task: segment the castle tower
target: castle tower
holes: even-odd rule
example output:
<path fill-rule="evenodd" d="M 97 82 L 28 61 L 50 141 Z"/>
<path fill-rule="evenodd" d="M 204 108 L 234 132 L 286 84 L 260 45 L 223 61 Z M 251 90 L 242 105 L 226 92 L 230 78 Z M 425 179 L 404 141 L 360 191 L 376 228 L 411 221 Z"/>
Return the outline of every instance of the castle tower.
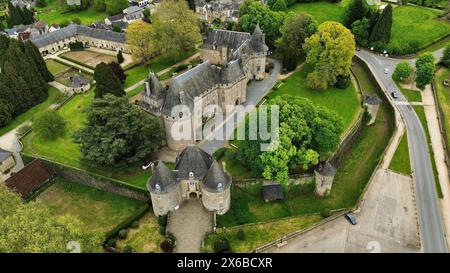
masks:
<path fill-rule="evenodd" d="M 218 162 L 214 160 L 205 178 L 201 183 L 202 197 L 202 202 L 204 207 L 208 210 L 217 212 L 217 214 L 222 215 L 228 211 L 230 207 L 230 196 L 231 176 L 222 169 Z"/>

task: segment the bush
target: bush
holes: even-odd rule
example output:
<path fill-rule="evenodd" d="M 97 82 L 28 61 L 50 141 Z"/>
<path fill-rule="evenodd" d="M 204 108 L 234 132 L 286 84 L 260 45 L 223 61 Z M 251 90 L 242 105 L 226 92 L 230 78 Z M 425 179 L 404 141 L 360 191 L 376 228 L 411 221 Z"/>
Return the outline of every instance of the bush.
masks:
<path fill-rule="evenodd" d="M 31 125 L 27 124 L 25 124 L 21 126 L 17 129 L 17 135 L 19 136 L 23 136 L 29 131 L 32 129 Z"/>
<path fill-rule="evenodd" d="M 320 215 L 324 218 L 327 218 L 331 216 L 332 214 L 331 210 L 329 209 L 323 209 L 320 214 L 322 214 Z"/>
<path fill-rule="evenodd" d="M 214 159 L 219 160 L 223 158 L 226 154 L 227 150 L 227 148 L 223 147 L 219 149 L 213 154 Z"/>
<path fill-rule="evenodd" d="M 84 50 L 84 46 L 82 42 L 72 42 L 74 43 L 69 43 L 69 47 L 71 51 L 80 51 Z"/>
<path fill-rule="evenodd" d="M 111 240 L 110 238 L 107 242 L 107 246 L 108 245 L 111 247 L 116 248 L 117 244 L 117 239 L 113 238 Z"/>
<path fill-rule="evenodd" d="M 182 64 L 180 65 L 176 67 L 175 66 L 174 72 L 177 73 L 182 71 L 188 69 L 189 65 L 190 64 Z"/>
<path fill-rule="evenodd" d="M 345 89 L 349 87 L 351 83 L 351 79 L 350 75 L 347 75 L 343 76 L 339 76 L 337 77 L 337 81 L 335 85 L 337 88 L 341 89 Z"/>
<path fill-rule="evenodd" d="M 239 229 L 237 233 L 237 236 L 238 240 L 244 241 L 245 239 L 245 234 L 243 229 Z"/>
<path fill-rule="evenodd" d="M 221 237 L 216 241 L 214 243 L 214 252 L 217 253 L 226 253 L 231 251 L 230 244 L 229 245 L 229 240 L 225 237 Z"/>
<path fill-rule="evenodd" d="M 128 230 L 124 229 L 123 229 L 119 231 L 118 234 L 119 238 L 122 239 L 126 239 L 128 235 Z"/>
<path fill-rule="evenodd" d="M 163 227 L 166 227 L 167 223 L 167 215 L 163 215 L 165 216 L 160 216 L 158 219 L 158 224 Z"/>
<path fill-rule="evenodd" d="M 40 113 L 34 118 L 33 123 L 33 128 L 38 136 L 42 137 L 42 138 L 50 140 L 54 140 L 61 136 L 65 133 L 66 123 L 63 117 L 57 111 L 51 110 Z"/>
<path fill-rule="evenodd" d="M 174 246 L 172 242 L 166 239 L 167 240 L 162 241 L 160 245 L 161 250 L 166 253 L 172 253 L 173 251 Z"/>
<path fill-rule="evenodd" d="M 136 229 L 139 227 L 139 221 L 133 221 L 130 226 L 131 228 Z"/>
<path fill-rule="evenodd" d="M 119 51 L 117 55 L 117 60 L 119 64 L 122 64 L 124 61 L 124 59 L 122 51 Z"/>
<path fill-rule="evenodd" d="M 124 247 L 123 252 L 124 253 L 133 253 L 133 248 L 130 246 L 128 245 Z"/>
<path fill-rule="evenodd" d="M 72 18 L 72 22 L 75 24 L 80 25 L 82 24 L 82 22 L 80 18 L 74 17 L 76 18 Z"/>
<path fill-rule="evenodd" d="M 159 229 L 160 236 L 161 235 L 163 235 L 164 237 L 166 229 L 164 226 L 160 226 Z"/>

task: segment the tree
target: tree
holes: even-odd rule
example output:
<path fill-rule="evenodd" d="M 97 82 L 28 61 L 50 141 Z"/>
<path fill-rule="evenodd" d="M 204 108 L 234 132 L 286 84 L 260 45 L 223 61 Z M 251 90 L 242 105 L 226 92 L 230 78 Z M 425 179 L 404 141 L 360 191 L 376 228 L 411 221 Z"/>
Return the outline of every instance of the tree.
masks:
<path fill-rule="evenodd" d="M 122 84 L 118 77 L 114 73 L 110 66 L 103 62 L 96 66 L 94 73 L 94 79 L 96 82 L 95 97 L 100 98 L 107 94 L 112 94 L 116 96 L 124 96 L 125 92 L 123 89 Z"/>
<path fill-rule="evenodd" d="M 392 15 L 393 10 L 391 5 L 389 3 L 384 9 L 380 15 L 378 19 L 378 20 L 374 26 L 370 35 L 370 42 L 376 42 L 386 44 L 389 42 L 391 35 L 391 31 L 393 19 L 393 13 Z"/>
<path fill-rule="evenodd" d="M 270 46 L 275 46 L 276 41 L 281 35 L 280 29 L 285 20 L 286 14 L 285 12 L 279 12 L 271 10 L 268 6 L 264 4 L 259 1 L 251 0 L 247 0 L 240 6 L 239 11 L 240 15 L 238 25 L 239 30 L 246 32 L 253 32 L 258 22 L 265 35 L 267 44 Z"/>
<path fill-rule="evenodd" d="M 54 76 L 52 74 L 49 70 L 37 47 L 30 41 L 29 40 L 24 43 L 25 54 L 29 56 L 32 59 L 36 65 L 38 71 L 46 82 L 50 82 L 54 80 Z"/>
<path fill-rule="evenodd" d="M 125 82 L 127 76 L 124 71 L 122 67 L 118 63 L 114 62 L 110 62 L 109 65 L 115 76 L 123 83 Z"/>
<path fill-rule="evenodd" d="M 160 3 L 153 14 L 153 23 L 154 31 L 152 34 L 153 42 L 154 40 L 156 48 L 163 56 L 169 56 L 175 60 L 177 59 L 185 52 L 193 51 L 196 47 L 196 45 L 202 41 L 198 19 L 196 14 L 188 8 L 186 0 L 168 0 Z"/>
<path fill-rule="evenodd" d="M 95 99 L 87 112 L 87 122 L 86 126 L 75 133 L 74 138 L 75 142 L 81 144 L 81 151 L 85 159 L 96 164 L 105 165 L 129 165 L 140 161 L 156 151 L 162 142 L 163 133 L 160 121 L 142 112 L 135 106 L 130 104 L 126 98 L 120 98 L 107 94 L 103 98 Z"/>
<path fill-rule="evenodd" d="M 66 123 L 63 117 L 56 111 L 52 110 L 47 111 L 37 114 L 33 121 L 33 128 L 37 135 L 42 138 L 50 140 L 54 140 L 61 136 L 65 134 Z"/>
<path fill-rule="evenodd" d="M 367 0 L 352 0 L 352 1 L 348 6 L 345 13 L 344 25 L 349 28 L 355 21 L 364 19 L 368 14 L 369 12 L 369 7 L 366 1 Z"/>
<path fill-rule="evenodd" d="M 435 68 L 435 64 L 434 62 L 435 60 L 433 54 L 429 52 L 427 52 L 422 54 L 417 58 L 416 63 L 416 83 L 417 87 L 423 90 L 427 85 L 431 83 L 434 77 Z"/>
<path fill-rule="evenodd" d="M 287 10 L 287 6 L 285 2 L 285 0 L 276 0 L 276 1 L 271 8 L 272 10 L 277 11 L 285 11 Z"/>
<path fill-rule="evenodd" d="M 154 56 L 156 50 L 154 44 L 152 36 L 154 31 L 152 25 L 142 21 L 137 21 L 130 24 L 127 29 L 126 35 L 128 44 L 134 58 L 134 59 L 139 60 L 146 62 L 150 60 L 150 58 Z"/>
<path fill-rule="evenodd" d="M 313 105 L 309 100 L 295 97 L 279 97 L 269 100 L 269 104 L 279 106 L 279 118 L 280 126 L 278 130 L 279 137 L 272 149 L 267 151 L 260 151 L 261 140 L 238 140 L 237 145 L 239 148 L 237 160 L 245 166 L 250 166 L 253 171 L 267 179 L 273 179 L 283 183 L 288 181 L 289 170 L 299 166 L 305 169 L 312 165 L 318 164 L 320 154 L 326 154 L 335 149 L 339 143 L 343 125 L 342 120 L 336 113 L 332 112 L 325 108 Z M 249 126 L 246 121 L 246 133 L 248 137 Z"/>
<path fill-rule="evenodd" d="M 370 24 L 368 19 L 366 18 L 361 19 L 363 20 L 358 20 L 354 21 L 351 25 L 351 30 L 355 37 L 356 43 L 362 46 L 368 47 L 368 43 L 370 30 Z"/>
<path fill-rule="evenodd" d="M 447 66 L 450 66 L 450 44 L 448 44 L 445 48 L 444 53 L 443 51 L 443 55 L 441 59 L 441 62 Z"/>
<path fill-rule="evenodd" d="M 413 72 L 413 69 L 411 65 L 407 62 L 402 62 L 397 65 L 392 77 L 395 81 L 402 81 L 407 79 L 411 77 Z"/>
<path fill-rule="evenodd" d="M 124 9 L 125 9 L 129 6 L 129 2 L 126 0 L 105 0 L 106 10 L 106 12 L 110 15 L 114 15 L 122 13 Z"/>
<path fill-rule="evenodd" d="M 317 22 L 313 18 L 313 17 L 306 13 L 298 13 L 292 16 L 288 16 L 284 22 L 280 30 L 281 36 L 276 42 L 277 48 L 282 57 L 283 65 L 289 70 L 295 69 L 299 61 L 305 58 L 305 53 L 302 47 L 306 39 L 316 32 L 317 28 Z"/>
<path fill-rule="evenodd" d="M 53 216 L 46 207 L 40 203 L 33 202 L 27 203 L 23 203 L 19 196 L 8 189 L 4 184 L 0 184 L 0 252 L 5 253 L 67 253 L 71 251 L 69 241 L 80 243 L 81 251 L 85 253 L 94 252 L 101 252 L 101 248 L 102 236 L 95 232 L 85 230 L 78 219 L 70 215 L 60 216 Z"/>
<path fill-rule="evenodd" d="M 117 60 L 119 64 L 121 64 L 125 61 L 124 60 L 123 54 L 121 50 L 120 49 L 117 55 Z"/>
<path fill-rule="evenodd" d="M 312 64 L 314 68 L 313 72 L 309 73 L 307 77 L 307 82 L 310 87 L 317 90 L 323 90 L 337 83 L 338 76 L 347 76 L 350 72 L 350 67 L 355 51 L 355 42 L 353 34 L 349 30 L 339 23 L 335 22 L 325 22 L 320 25 L 317 32 L 305 40 L 303 47 L 307 54 L 307 63 Z"/>

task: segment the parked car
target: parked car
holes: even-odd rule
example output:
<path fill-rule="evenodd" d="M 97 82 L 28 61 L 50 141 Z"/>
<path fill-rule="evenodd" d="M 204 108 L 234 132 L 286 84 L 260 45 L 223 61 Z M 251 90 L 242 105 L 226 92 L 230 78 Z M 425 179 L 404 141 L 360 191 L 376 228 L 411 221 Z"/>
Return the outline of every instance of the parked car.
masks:
<path fill-rule="evenodd" d="M 392 93 L 391 91 L 391 95 L 394 99 L 398 99 L 399 98 L 397 92 L 393 91 Z"/>
<path fill-rule="evenodd" d="M 389 69 L 387 68 L 384 69 L 384 74 L 388 75 L 387 74 L 389 73 Z"/>
<path fill-rule="evenodd" d="M 152 162 L 150 162 L 142 166 L 142 168 L 144 171 L 147 170 L 153 166 L 155 164 Z"/>
<path fill-rule="evenodd" d="M 357 221 L 355 216 L 351 213 L 347 213 L 345 216 L 346 219 L 353 225 L 357 225 Z"/>
<path fill-rule="evenodd" d="M 360 47 L 356 47 L 356 51 L 360 51 L 361 50 Z"/>

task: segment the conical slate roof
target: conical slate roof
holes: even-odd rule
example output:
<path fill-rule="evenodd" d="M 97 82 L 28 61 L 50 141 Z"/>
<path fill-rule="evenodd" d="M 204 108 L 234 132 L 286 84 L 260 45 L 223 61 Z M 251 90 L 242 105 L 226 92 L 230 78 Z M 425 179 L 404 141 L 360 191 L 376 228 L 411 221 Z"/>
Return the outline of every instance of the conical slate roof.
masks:
<path fill-rule="evenodd" d="M 162 98 L 164 98 L 165 93 L 165 89 L 156 76 L 153 72 L 149 72 L 148 81 L 147 79 L 148 89 L 146 89 L 146 95 L 155 97 L 159 99 Z"/>
<path fill-rule="evenodd" d="M 194 174 L 194 178 L 201 180 L 205 177 L 212 163 L 212 157 L 204 151 L 198 147 L 194 145 L 188 145 L 185 149 L 179 156 L 177 159 L 176 170 L 178 170 L 178 175 L 180 179 L 189 179 L 189 175 L 191 172 Z"/>
<path fill-rule="evenodd" d="M 239 79 L 245 76 L 245 74 L 238 60 L 233 60 L 227 64 L 220 70 L 219 77 L 220 83 L 225 84 L 233 83 L 237 81 Z"/>
<path fill-rule="evenodd" d="M 160 193 L 164 193 L 169 192 L 174 186 L 178 185 L 178 181 L 172 171 L 161 161 L 160 160 L 154 170 L 153 174 L 150 178 L 147 183 L 147 189 L 151 192 L 157 192 L 157 188 Z"/>
<path fill-rule="evenodd" d="M 214 160 L 205 178 L 202 182 L 203 186 L 209 191 L 214 192 L 221 192 L 229 187 L 231 183 L 231 177 L 223 170 L 218 162 Z"/>
<path fill-rule="evenodd" d="M 263 33 L 258 23 L 256 26 L 254 31 L 252 35 L 251 41 L 251 45 L 254 51 L 256 52 L 263 53 L 267 52 L 268 48 L 266 44 L 265 43 L 265 38 Z"/>

